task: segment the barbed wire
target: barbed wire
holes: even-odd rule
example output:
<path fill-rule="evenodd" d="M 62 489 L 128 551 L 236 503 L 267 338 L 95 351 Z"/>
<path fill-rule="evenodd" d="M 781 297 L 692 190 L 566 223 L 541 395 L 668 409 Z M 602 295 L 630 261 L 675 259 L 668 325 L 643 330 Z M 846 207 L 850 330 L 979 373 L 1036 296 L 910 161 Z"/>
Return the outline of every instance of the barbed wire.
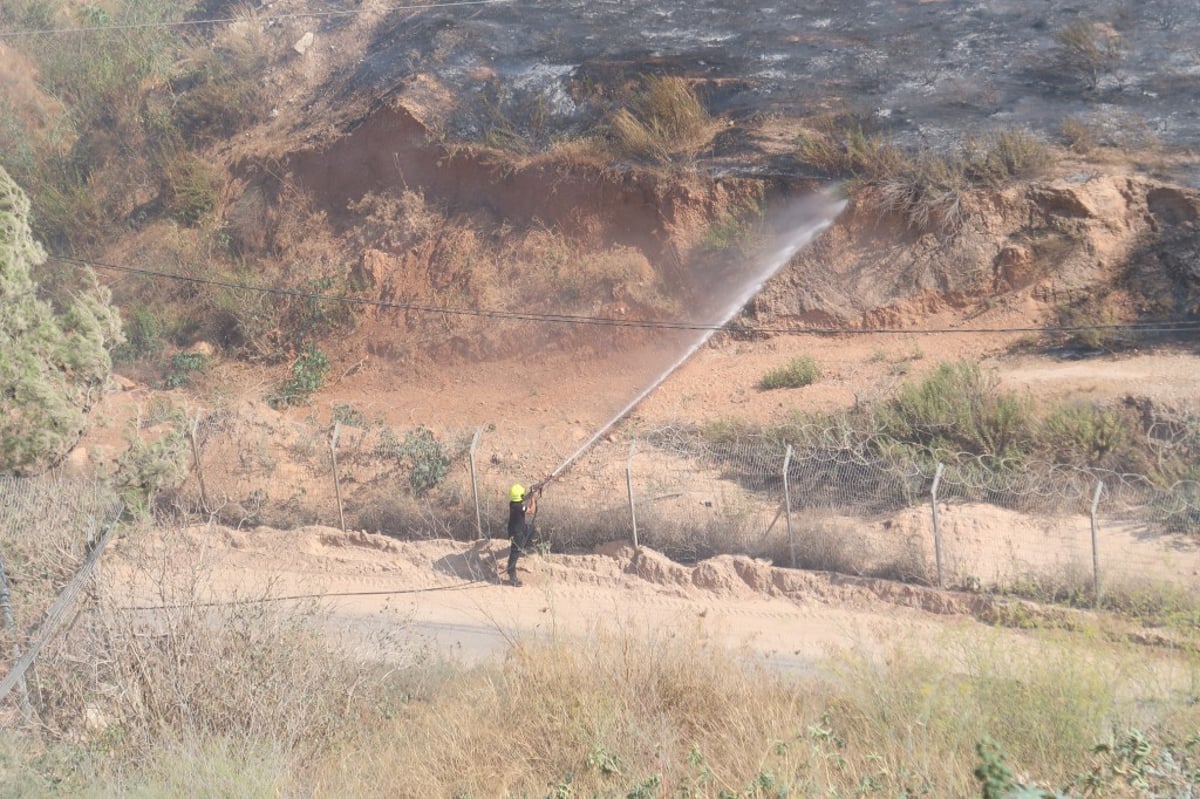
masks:
<path fill-rule="evenodd" d="M 546 491 L 536 522 L 544 542 L 556 551 L 590 551 L 603 541 L 634 540 L 687 563 L 723 553 L 739 553 L 785 565 L 930 583 L 934 582 L 933 504 L 941 510 L 943 568 L 952 586 L 978 579 L 998 585 L 1092 570 L 1091 503 L 1097 501 L 1100 569 L 1106 580 L 1137 580 L 1150 573 L 1194 590 L 1193 570 L 1200 568 L 1200 483 L 1188 480 L 1161 486 L 1146 476 L 1051 463 L 1006 464 L 1004 474 L 995 473 L 996 461 L 966 454 L 940 459 L 931 450 L 906 459 L 827 426 L 793 430 L 791 455 L 784 437 L 757 435 L 712 438 L 684 425 L 665 425 L 649 430 L 626 430 L 588 451 Z M 452 539 L 462 542 L 505 537 L 508 486 L 521 475 L 537 470 L 527 454 L 507 452 L 508 445 L 481 430 L 438 430 L 436 451 L 414 450 L 414 430 L 369 422 L 341 426 L 335 469 L 330 444 L 331 426 L 316 420 L 262 418 L 251 407 L 237 405 L 195 413 L 195 464 L 187 446 L 175 451 L 191 472 L 181 488 L 160 493 L 156 507 L 235 528 L 263 525 L 284 529 L 311 525 L 340 526 L 332 489 L 337 479 L 348 528 L 414 539 Z M 17 505 L 28 520 L 31 502 L 66 507 L 87 503 L 79 488 L 29 490 L 27 482 L 0 480 L 0 525 L 11 525 Z M 464 580 L 488 580 L 498 565 L 477 552 L 477 560 L 444 567 Z"/>

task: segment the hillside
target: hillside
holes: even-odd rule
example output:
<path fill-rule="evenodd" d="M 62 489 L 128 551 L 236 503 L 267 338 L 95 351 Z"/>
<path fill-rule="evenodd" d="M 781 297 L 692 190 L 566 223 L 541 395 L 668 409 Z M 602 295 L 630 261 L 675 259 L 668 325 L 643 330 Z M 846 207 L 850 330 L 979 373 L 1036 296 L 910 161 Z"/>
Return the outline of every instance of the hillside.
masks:
<path fill-rule="evenodd" d="M 1200 139 L 1196 53 L 1181 46 L 1200 24 L 1188 2 L 997 4 L 960 0 L 745 8 L 727 3 L 486 2 L 418 7 L 280 0 L 262 5 L 128 1 L 102 4 L 0 2 L 0 165 L 29 196 L 31 229 L 51 257 L 30 272 L 49 315 L 98 280 L 122 317 L 110 380 L 86 398 L 86 431 L 45 482 L 0 482 L 1 552 L 16 591 L 13 657 L 96 540 L 97 523 L 64 522 L 56 512 L 120 496 L 125 510 L 96 580 L 39 661 L 31 708 L 5 708 L 5 723 L 36 711 L 38 735 L 0 735 L 0 793 L 203 793 L 224 795 L 593 796 L 974 795 L 980 760 L 1004 791 L 1020 788 L 993 736 L 1037 782 L 1079 793 L 1085 779 L 1134 797 L 1195 778 L 1197 575 L 1200 571 Z M 520 589 L 502 583 L 508 486 L 547 479 Z M 1124 782 L 1128 756 L 1161 766 L 1145 791 Z"/>

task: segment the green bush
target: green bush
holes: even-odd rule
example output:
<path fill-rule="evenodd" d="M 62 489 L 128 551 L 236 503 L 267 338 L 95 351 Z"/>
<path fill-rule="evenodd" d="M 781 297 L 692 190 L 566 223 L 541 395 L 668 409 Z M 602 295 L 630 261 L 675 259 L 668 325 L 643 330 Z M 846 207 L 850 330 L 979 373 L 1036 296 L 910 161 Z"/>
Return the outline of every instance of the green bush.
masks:
<path fill-rule="evenodd" d="M 30 202 L 23 192 L 0 167 L 0 388 L 0 473 L 25 473 L 41 471 L 59 461 L 72 447 L 86 428 L 86 413 L 108 377 L 111 366 L 109 349 L 121 340 L 118 313 L 108 304 L 108 292 L 97 284 L 90 271 L 84 272 L 85 287 L 58 311 L 40 298 L 30 270 L 46 259 L 41 247 L 33 238 L 28 221 Z"/>
<path fill-rule="evenodd" d="M 207 218 L 217 208 L 225 182 L 224 171 L 202 157 L 189 153 L 181 153 L 164 163 L 164 201 L 167 211 L 179 222 L 186 225 L 195 225 Z"/>
<path fill-rule="evenodd" d="M 787 365 L 767 372 L 760 381 L 760 388 L 767 390 L 783 388 L 797 388 L 809 385 L 821 376 L 820 369 L 809 355 L 791 359 Z"/>
<path fill-rule="evenodd" d="M 1103 408 L 1090 404 L 1075 402 L 1056 407 L 1041 422 L 1039 442 L 1049 456 L 1060 462 L 1086 466 L 1110 468 L 1123 471 L 1137 469 L 1136 456 L 1131 450 L 1138 432 L 1135 419 L 1117 408 Z"/>
<path fill-rule="evenodd" d="M 291 367 L 292 377 L 278 388 L 276 392 L 267 398 L 268 403 L 277 408 L 307 403 L 311 395 L 322 387 L 330 367 L 329 359 L 310 341 L 304 347 Z"/>
<path fill-rule="evenodd" d="M 172 411 L 170 415 L 170 427 L 165 433 L 152 440 L 143 440 L 136 430 L 130 438 L 128 447 L 119 457 L 113 483 L 119 490 L 128 512 L 136 517 L 145 516 L 150 510 L 159 492 L 179 487 L 187 476 L 191 462 L 191 453 L 185 429 L 185 421 L 179 413 Z"/>
<path fill-rule="evenodd" d="M 437 485 L 445 478 L 450 464 L 450 459 L 432 431 L 424 427 L 419 427 L 407 433 L 401 441 L 390 428 L 384 428 L 381 433 L 379 443 L 376 449 L 377 456 L 406 462 L 409 467 L 408 481 L 414 495 L 421 496 Z"/>
<path fill-rule="evenodd" d="M 113 359 L 117 362 L 130 362 L 141 358 L 158 354 L 164 346 L 163 338 L 165 329 L 163 322 L 156 314 L 144 305 L 137 303 L 130 308 L 123 323 L 124 341 L 113 350 Z"/>
<path fill-rule="evenodd" d="M 902 444 L 918 444 L 921 448 L 948 458 L 960 453 L 989 456 L 1000 459 L 1020 459 L 1027 455 L 1031 447 L 1034 429 L 1032 403 L 997 390 L 996 379 L 984 375 L 978 364 L 963 362 L 941 364 L 922 381 L 905 383 L 895 397 L 878 408 L 875 414 L 877 429 L 887 438 Z"/>
<path fill-rule="evenodd" d="M 189 385 L 194 374 L 205 371 L 210 363 L 207 356 L 201 353 L 180 352 L 172 356 L 166 373 L 164 377 L 164 388 L 173 389 Z"/>

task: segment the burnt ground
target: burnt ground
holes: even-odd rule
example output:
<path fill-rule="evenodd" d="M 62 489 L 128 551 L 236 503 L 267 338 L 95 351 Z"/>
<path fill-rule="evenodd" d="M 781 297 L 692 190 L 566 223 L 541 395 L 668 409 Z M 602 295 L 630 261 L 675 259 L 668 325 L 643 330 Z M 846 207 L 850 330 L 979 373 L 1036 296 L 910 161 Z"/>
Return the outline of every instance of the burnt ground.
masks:
<path fill-rule="evenodd" d="M 735 119 L 774 114 L 793 117 L 833 110 L 856 113 L 906 144 L 935 146 L 995 127 L 1018 125 L 1053 134 L 1067 115 L 1095 126 L 1116 143 L 1157 143 L 1191 149 L 1200 143 L 1200 18 L 1190 0 L 1108 1 L 1092 3 L 947 0 L 942 1 L 818 0 L 802 4 L 752 4 L 714 0 L 677 4 L 638 0 L 562 0 L 395 12 L 375 28 L 362 59 L 334 80 L 335 92 L 367 92 L 382 100 L 416 73 L 433 76 L 456 96 L 456 109 L 445 124 L 453 136 L 475 140 L 496 125 L 515 127 L 534 143 L 591 127 L 629 84 L 645 73 L 680 74 L 697 80 L 712 111 Z M 1100 75 L 1097 85 L 1060 64 L 1056 33 L 1077 19 L 1107 25 L 1120 36 L 1121 57 L 1114 70 Z"/>

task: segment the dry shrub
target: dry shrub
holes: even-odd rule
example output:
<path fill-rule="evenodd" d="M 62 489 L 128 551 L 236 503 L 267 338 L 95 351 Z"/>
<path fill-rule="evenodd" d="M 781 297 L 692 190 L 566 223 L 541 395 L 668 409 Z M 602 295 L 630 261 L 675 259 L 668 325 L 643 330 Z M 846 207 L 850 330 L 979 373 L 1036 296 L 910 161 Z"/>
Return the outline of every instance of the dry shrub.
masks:
<path fill-rule="evenodd" d="M 919 584 L 931 584 L 932 576 L 923 544 L 915 538 L 884 543 L 865 537 L 862 533 L 862 520 L 839 517 L 830 511 L 808 509 L 793 520 L 797 568 L 851 575 L 881 578 Z M 779 564 L 791 562 L 776 559 Z"/>
<path fill-rule="evenodd" d="M 349 202 L 348 210 L 359 217 L 359 225 L 354 231 L 356 239 L 360 245 L 395 251 L 408 247 L 420 245 L 444 228 L 448 221 L 445 210 L 427 200 L 422 192 L 407 189 L 398 194 L 368 192 L 359 200 Z"/>
<path fill-rule="evenodd" d="M 326 760 L 325 787 L 365 797 L 615 795 L 711 795 L 750 784 L 772 743 L 790 738 L 796 729 L 797 707 L 806 701 L 803 692 L 771 675 L 739 666 L 732 656 L 685 629 L 644 638 L 599 630 L 584 642 L 557 640 L 542 643 L 517 639 L 504 663 L 487 665 L 454 681 L 427 706 L 415 706 L 394 724 L 374 728 L 357 758 Z"/>
<path fill-rule="evenodd" d="M 901 170 L 907 159 L 899 148 L 887 141 L 882 135 L 865 133 L 860 121 L 852 117 L 838 116 L 825 116 L 812 121 L 809 130 L 802 131 L 797 139 L 797 157 L 800 162 L 833 176 L 844 176 L 877 180 L 885 178 Z"/>
<path fill-rule="evenodd" d="M 226 139 L 243 129 L 267 118 L 269 103 L 263 88 L 261 76 L 269 62 L 270 42 L 254 9 L 248 5 L 242 5 L 233 10 L 233 21 L 217 30 L 211 42 L 202 42 L 191 47 L 186 58 L 187 72 L 172 83 L 178 97 L 173 107 L 174 119 L 181 132 L 193 141 L 204 142 Z"/>
<path fill-rule="evenodd" d="M 878 182 L 881 211 L 885 213 L 896 213 L 906 220 L 910 227 L 920 231 L 954 232 L 965 220 L 964 197 L 971 186 L 960 158 L 925 154 L 918 157 L 905 169 Z"/>
<path fill-rule="evenodd" d="M 56 596 L 75 574 L 86 556 L 89 539 L 100 536 L 102 520 L 111 519 L 119 506 L 115 494 L 100 483 L 69 480 L 46 475 L 32 478 L 0 478 L 0 556 L 9 585 L 14 621 L 20 630 L 33 630 L 40 624 L 43 614 Z"/>
<path fill-rule="evenodd" d="M 613 141 L 620 154 L 630 157 L 665 163 L 681 155 L 691 155 L 710 139 L 715 123 L 690 85 L 684 78 L 672 76 L 653 76 L 645 79 L 642 89 L 629 102 L 627 106 L 618 110 L 613 116 L 610 123 Z"/>
<path fill-rule="evenodd" d="M 1100 144 L 1101 136 L 1096 127 L 1077 118 L 1068 116 L 1063 119 L 1060 124 L 1060 132 L 1070 150 L 1078 154 L 1085 155 L 1096 149 Z"/>
<path fill-rule="evenodd" d="M 1198 721 L 1197 709 L 1159 705 L 1174 689 L 1162 679 L 1147 679 L 1151 670 L 1138 652 L 1127 652 L 1092 641 L 1062 642 L 1043 635 L 1023 642 L 982 628 L 929 640 L 898 631 L 881 649 L 834 652 L 821 666 L 829 680 L 807 671 L 792 679 L 742 664 L 685 626 L 669 632 L 644 635 L 597 630 L 583 641 L 557 639 L 538 643 L 516 638 L 506 660 L 461 674 L 424 704 L 410 705 L 400 719 L 372 728 L 352 752 L 325 757 L 318 775 L 319 792 L 364 796 L 831 796 L 860 794 L 866 786 L 879 795 L 975 796 L 975 744 L 987 735 L 1003 743 L 1023 772 L 1058 785 L 1087 772 L 1086 757 L 1109 726 L 1137 721 L 1165 734 Z"/>
<path fill-rule="evenodd" d="M 980 141 L 969 140 L 955 150 L 945 153 L 923 153 L 908 161 L 900 162 L 889 172 L 870 182 L 878 187 L 881 211 L 900 214 L 917 231 L 956 232 L 966 220 L 968 194 L 979 188 L 999 188 L 1014 180 L 1026 180 L 1042 175 L 1051 168 L 1055 160 L 1054 149 L 1042 139 L 1024 130 L 1013 128 L 999 131 Z"/>
<path fill-rule="evenodd" d="M 173 529 L 160 537 L 134 530 L 120 548 L 121 564 L 112 566 L 100 598 L 99 610 L 48 649 L 38 665 L 44 727 L 56 735 L 108 743 L 120 758 L 141 757 L 160 748 L 195 741 L 227 740 L 243 747 L 261 746 L 294 764 L 315 751 L 346 738 L 352 726 L 369 721 L 392 689 L 410 692 L 415 687 L 396 676 L 416 671 L 425 661 L 424 651 L 392 641 L 374 641 L 359 650 L 389 652 L 400 660 L 389 668 L 339 648 L 329 637 L 329 612 L 313 600 L 284 600 L 272 589 L 226 602 L 208 602 L 209 572 L 201 533 Z"/>
<path fill-rule="evenodd" d="M 1057 57 L 1059 65 L 1082 80 L 1088 89 L 1096 89 L 1101 77 L 1115 69 L 1121 58 L 1121 37 L 1111 26 L 1082 19 L 1077 19 L 1059 30 L 1055 35 L 1058 46 Z"/>

